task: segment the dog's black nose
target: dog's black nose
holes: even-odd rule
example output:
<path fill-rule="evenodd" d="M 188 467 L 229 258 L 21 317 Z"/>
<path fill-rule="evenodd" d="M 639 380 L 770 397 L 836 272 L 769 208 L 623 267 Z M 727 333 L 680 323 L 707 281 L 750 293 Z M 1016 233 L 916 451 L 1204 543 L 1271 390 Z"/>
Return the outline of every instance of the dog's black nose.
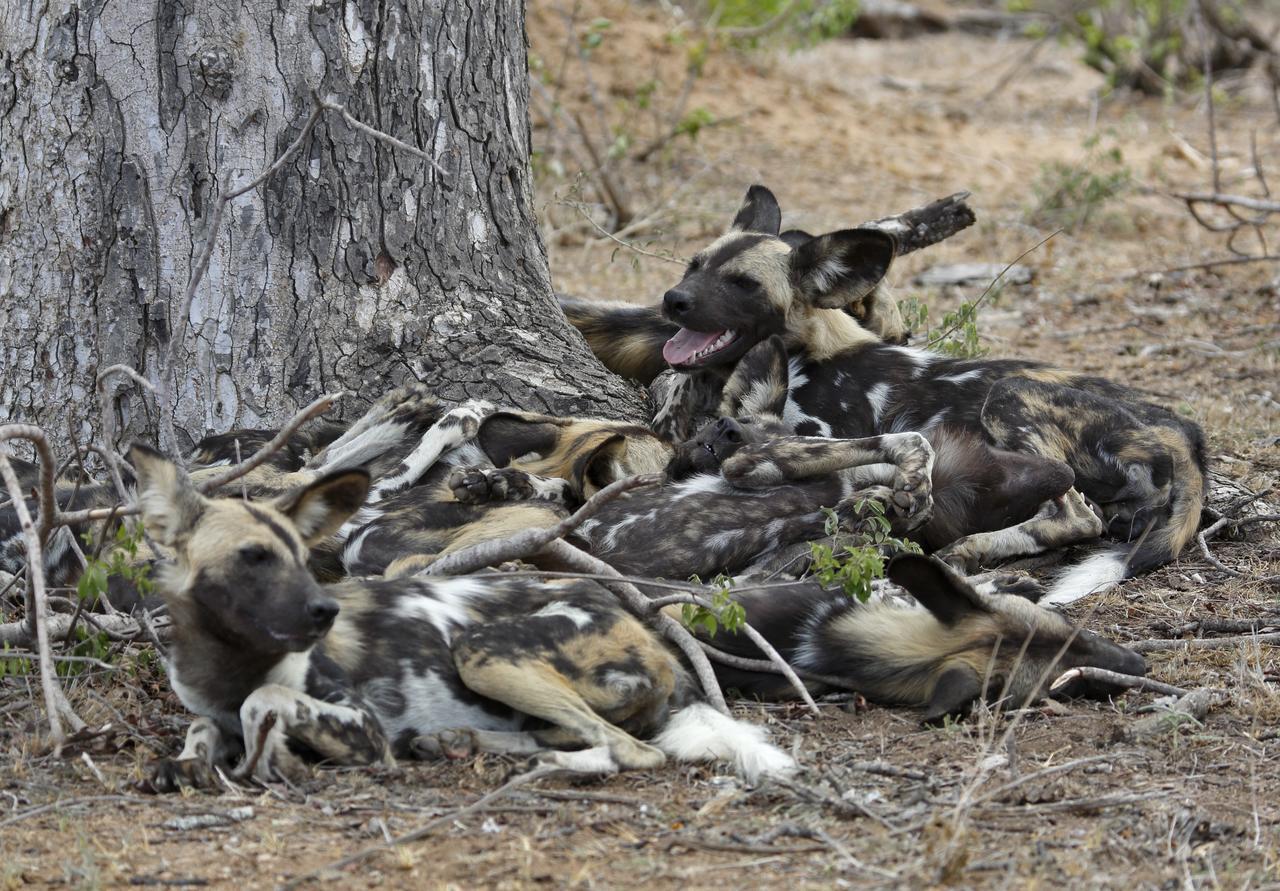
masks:
<path fill-rule="evenodd" d="M 735 444 L 740 444 L 743 440 L 743 431 L 741 426 L 735 419 L 727 417 L 721 417 L 716 424 L 716 432 L 719 439 L 725 442 Z"/>
<path fill-rule="evenodd" d="M 672 289 L 665 293 L 663 300 L 666 313 L 674 319 L 678 318 L 692 310 L 693 300 L 689 294 L 676 289 Z"/>
<path fill-rule="evenodd" d="M 339 604 L 332 598 L 324 597 L 311 600 L 307 605 L 307 614 L 317 628 L 327 627 L 334 619 L 339 611 Z"/>

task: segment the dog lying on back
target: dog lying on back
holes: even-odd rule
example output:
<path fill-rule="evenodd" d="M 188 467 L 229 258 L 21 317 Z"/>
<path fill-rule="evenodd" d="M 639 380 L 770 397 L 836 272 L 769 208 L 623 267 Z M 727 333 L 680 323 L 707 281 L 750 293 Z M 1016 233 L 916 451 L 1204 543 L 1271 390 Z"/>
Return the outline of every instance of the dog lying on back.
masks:
<path fill-rule="evenodd" d="M 308 571 L 309 549 L 335 532 L 366 501 L 370 477 L 362 469 L 332 472 L 272 502 L 204 497 L 179 467 L 143 445 L 129 452 L 138 477 L 138 502 L 148 529 L 175 557 L 156 577 L 173 625 L 167 664 L 172 685 L 185 705 L 197 714 L 180 757 L 154 765 L 149 781 L 156 791 L 209 782 L 215 765 L 228 765 L 243 752 L 239 774 L 265 781 L 304 775 L 307 755 L 341 765 L 387 764 L 393 757 L 449 750 L 460 733 L 487 750 L 534 754 L 568 769 L 594 772 L 659 766 L 669 754 L 687 760 L 728 759 L 750 778 L 791 769 L 792 759 L 766 742 L 760 730 L 726 717 L 700 702 L 679 661 L 607 592 L 591 581 L 537 583 L 494 574 L 448 579 L 351 579 L 322 587 Z"/>
<path fill-rule="evenodd" d="M 1074 529 L 1078 541 L 1094 537 L 1100 529 L 1080 494 L 1099 507 L 1108 534 L 1135 546 L 1114 548 L 1085 561 L 1058 580 L 1049 596 L 1063 602 L 1173 559 L 1194 535 L 1200 516 L 1205 470 L 1203 434 L 1195 424 L 1141 399 L 1132 391 L 1104 379 L 1060 371 L 1025 360 L 960 360 L 884 342 L 844 309 L 870 300 L 893 262 L 893 238 L 873 229 L 844 230 L 811 238 L 779 236 L 781 213 L 773 194 L 761 186 L 752 186 L 728 233 L 695 255 L 682 280 L 664 295 L 661 308 L 635 308 L 625 324 L 618 306 L 603 306 L 597 314 L 610 320 L 617 334 L 612 340 L 586 305 L 574 305 L 569 315 L 607 365 L 656 365 L 657 337 L 679 327 L 661 348 L 661 359 L 679 371 L 723 376 L 751 347 L 773 335 L 783 336 L 792 365 L 785 418 L 800 434 L 857 437 L 912 430 L 926 433 L 945 424 L 972 433 L 1000 449 L 1042 456 L 1067 465 L 1074 474 L 1074 495 L 1044 506 L 1044 519 L 1054 518 L 1062 529 Z M 1038 545 L 1029 536 L 995 533 L 982 550 L 1014 556 Z M 950 557 L 960 563 L 971 555 L 956 550 Z M 650 351 L 646 361 L 637 357 L 641 347 Z"/>

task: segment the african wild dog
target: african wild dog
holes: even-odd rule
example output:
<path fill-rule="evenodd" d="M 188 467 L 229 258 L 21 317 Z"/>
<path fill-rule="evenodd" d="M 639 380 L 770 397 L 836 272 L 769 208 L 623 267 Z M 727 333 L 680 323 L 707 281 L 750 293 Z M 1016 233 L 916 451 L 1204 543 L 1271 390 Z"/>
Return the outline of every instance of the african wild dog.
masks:
<path fill-rule="evenodd" d="M 397 467 L 419 437 L 445 414 L 445 409 L 421 384 L 394 389 L 373 404 L 363 416 L 347 429 L 324 422 L 310 424 L 291 436 L 285 446 L 233 484 L 233 490 L 253 498 L 271 498 L 299 488 L 316 479 L 321 473 L 343 467 L 364 465 L 377 477 Z M 276 436 L 277 430 L 237 430 L 200 439 L 185 460 L 197 484 L 223 473 L 227 466 L 247 458 Z M 54 586 L 74 586 L 83 568 L 72 542 L 90 532 L 95 539 L 102 536 L 102 522 L 63 526 L 54 532 L 44 550 L 46 580 Z M 55 482 L 55 499 L 63 511 L 112 507 L 120 497 L 113 485 L 60 479 Z M 0 509 L 0 570 L 16 574 L 26 562 L 26 552 L 16 510 L 11 504 Z M 138 592 L 127 579 L 112 574 L 107 595 L 113 607 L 127 611 L 143 602 Z M 156 557 L 145 542 L 140 547 L 138 562 L 153 563 Z M 40 468 L 27 464 L 22 472 L 33 484 L 38 482 Z M 134 481 L 128 466 L 122 468 L 124 485 L 132 489 Z M 27 506 L 34 511 L 37 503 L 33 495 Z"/>
<path fill-rule="evenodd" d="M 1139 654 L 1072 624 L 1057 611 L 1038 605 L 1019 593 L 983 593 L 940 560 L 920 555 L 900 554 L 889 563 L 888 578 L 912 596 L 918 605 L 887 595 L 861 604 L 838 588 L 829 591 L 810 581 L 760 589 L 738 595 L 747 617 L 797 670 L 837 678 L 878 704 L 923 707 L 927 724 L 961 714 L 983 696 L 1016 709 L 1046 696 L 1049 683 L 1069 668 L 1090 666 L 1136 675 L 1145 674 L 1146 664 Z M 793 691 L 779 677 L 715 665 L 722 687 L 765 698 L 789 698 Z M 760 659 L 761 653 L 745 635 L 719 634 L 714 644 L 738 655 Z M 814 693 L 825 690 L 824 684 L 813 682 Z"/>
<path fill-rule="evenodd" d="M 173 620 L 168 666 L 172 687 L 196 715 L 180 757 L 155 765 L 149 782 L 158 792 L 209 781 L 212 769 L 244 751 L 240 772 L 262 780 L 299 777 L 309 757 L 345 765 L 387 763 L 395 756 L 455 750 L 461 737 L 485 749 L 531 754 L 554 747 L 544 758 L 563 767 L 593 772 L 658 766 L 669 753 L 685 760 L 730 759 L 750 778 L 791 769 L 792 759 L 766 742 L 761 730 L 723 716 L 699 701 L 679 661 L 601 587 L 586 581 L 535 583 L 494 574 L 445 579 L 353 579 L 321 586 L 307 568 L 310 548 L 337 530 L 364 502 L 371 481 L 364 470 L 339 470 L 271 502 L 204 497 L 180 468 L 150 448 L 136 444 L 129 453 L 138 475 L 138 502 L 150 533 L 175 554 L 156 579 Z M 588 746 L 580 752 L 558 751 L 564 746 Z"/>
<path fill-rule="evenodd" d="M 931 506 L 930 487 L 933 453 L 921 435 L 912 432 L 849 440 L 791 436 L 769 412 L 779 412 L 786 395 L 787 358 L 778 341 L 759 344 L 737 367 L 725 391 L 735 393 L 740 417 L 763 435 L 752 436 L 730 417 L 710 425 L 697 440 L 677 446 L 664 485 L 633 490 L 602 506 L 568 537 L 571 542 L 627 574 L 674 579 L 739 572 L 793 544 L 821 537 L 829 519 L 823 508 L 834 509 L 843 521 L 857 522 L 865 500 L 878 500 L 900 530 L 913 528 L 928 519 Z M 503 498 L 487 481 L 491 478 L 510 480 L 493 471 L 471 470 L 453 479 L 459 498 L 473 502 Z M 857 485 L 865 466 L 878 466 L 882 472 L 874 482 Z M 547 481 L 524 477 L 522 486 L 547 485 Z"/>
<path fill-rule="evenodd" d="M 1067 494 L 1074 477 L 1065 464 L 1034 454 L 998 450 L 973 433 L 943 425 L 923 437 L 936 450 L 929 474 L 933 495 L 930 513 L 927 483 L 920 487 L 911 465 L 928 457 L 918 435 L 893 434 L 856 441 L 798 437 L 783 417 L 789 386 L 789 361 L 779 337 L 757 344 L 739 361 L 723 390 L 722 417 L 705 425 L 694 438 L 676 447 L 663 489 L 633 492 L 604 507 L 574 535 L 575 543 L 626 572 L 681 578 L 694 574 L 754 572 L 776 564 L 796 565 L 794 544 L 822 537 L 828 520 L 821 508 L 836 508 L 842 518 L 856 525 L 863 501 L 871 497 L 885 505 L 899 532 L 935 551 L 949 554 L 962 549 L 980 563 L 1003 556 L 989 551 L 991 537 L 973 534 L 1013 527 L 1048 548 L 1063 536 L 1058 518 L 1037 515 L 1042 504 Z M 745 462 L 763 456 L 775 456 L 784 480 L 760 487 L 760 471 Z M 468 473 L 463 488 L 476 487 L 484 473 Z M 478 501 L 483 495 L 459 491 L 459 500 Z M 523 481 L 526 488 L 546 481 Z"/>
<path fill-rule="evenodd" d="M 1056 544 L 1091 538 L 1101 530 L 1079 493 L 1098 506 L 1110 536 L 1137 544 L 1105 551 L 1068 570 L 1050 592 L 1050 599 L 1067 603 L 1102 586 L 1172 560 L 1192 537 L 1199 523 L 1205 471 L 1203 434 L 1194 423 L 1140 399 L 1134 391 L 1100 378 L 1070 373 L 1025 360 L 960 360 L 917 349 L 887 344 L 842 309 L 869 297 L 887 273 L 895 252 L 893 238 L 873 229 L 842 230 L 789 244 L 779 236 L 780 211 L 773 195 L 762 186 L 752 186 L 728 233 L 694 256 L 682 280 L 663 296 L 664 327 L 654 323 L 658 309 L 636 310 L 631 326 L 621 323 L 617 306 L 600 311 L 617 323 L 618 337 L 613 341 L 591 321 L 589 307 L 577 306 L 569 319 L 594 332 L 589 342 L 606 363 L 617 350 L 627 350 L 627 364 L 638 365 L 636 343 L 651 344 L 674 323 L 679 329 L 662 347 L 662 356 L 675 370 L 724 374 L 755 344 L 777 333 L 784 338 L 791 360 L 790 388 L 784 418 L 802 434 L 853 437 L 912 430 L 926 433 L 944 424 L 979 435 L 998 448 L 1040 455 L 1067 464 L 1074 474 L 1074 490 L 1045 506 L 1039 519 L 1053 522 Z M 1036 537 L 1016 530 L 989 533 L 981 552 L 1013 556 L 1043 547 Z M 973 555 L 961 548 L 948 555 L 958 564 L 969 564 Z"/>
<path fill-rule="evenodd" d="M 343 544 L 341 559 L 346 572 L 357 575 L 385 573 L 394 576 L 417 572 L 442 555 L 485 540 L 500 538 L 527 528 L 553 525 L 601 488 L 630 475 L 661 472 L 668 463 L 672 448 L 646 428 L 621 422 L 576 418 L 560 418 L 478 404 L 477 424 L 465 435 L 456 430 L 441 437 L 430 429 L 401 469 L 376 482 L 366 505 L 338 534 Z M 537 554 L 527 559 L 540 564 Z"/>

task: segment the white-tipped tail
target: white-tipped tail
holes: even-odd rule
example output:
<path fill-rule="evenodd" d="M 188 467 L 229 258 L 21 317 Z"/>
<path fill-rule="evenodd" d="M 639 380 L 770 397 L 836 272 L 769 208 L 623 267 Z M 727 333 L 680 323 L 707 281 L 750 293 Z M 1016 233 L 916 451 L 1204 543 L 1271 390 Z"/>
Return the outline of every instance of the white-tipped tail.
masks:
<path fill-rule="evenodd" d="M 1109 588 L 1126 578 L 1126 548 L 1107 550 L 1090 556 L 1079 563 L 1069 567 L 1053 581 L 1047 594 L 1038 601 L 1043 605 L 1067 605 Z"/>
<path fill-rule="evenodd" d="M 795 761 L 787 754 L 770 743 L 763 728 L 726 716 L 705 703 L 695 703 L 675 713 L 662 731 L 652 742 L 665 753 L 681 761 L 724 760 L 732 761 L 737 771 L 752 785 L 762 776 L 789 774 L 798 768 Z"/>

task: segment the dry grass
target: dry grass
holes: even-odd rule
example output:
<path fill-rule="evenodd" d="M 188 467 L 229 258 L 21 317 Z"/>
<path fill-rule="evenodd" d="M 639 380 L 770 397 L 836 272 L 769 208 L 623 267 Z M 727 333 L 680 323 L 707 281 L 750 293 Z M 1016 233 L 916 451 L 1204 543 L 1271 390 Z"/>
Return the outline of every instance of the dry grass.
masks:
<path fill-rule="evenodd" d="M 333 887 L 555 887 L 924 886 L 1257 887 L 1280 882 L 1280 732 L 1280 655 L 1275 647 L 1244 643 L 1234 648 L 1151 653 L 1151 675 L 1172 684 L 1223 691 L 1204 723 L 1174 721 L 1165 733 L 1130 743 L 1125 732 L 1156 697 L 1137 692 L 1111 703 L 1052 704 L 1011 718 L 986 712 L 943 730 L 922 730 L 911 713 L 832 701 L 816 721 L 797 706 L 740 706 L 795 749 L 806 769 L 796 785 L 748 790 L 717 770 L 691 766 L 632 773 L 584 786 L 546 779 L 336 879 Z M 1219 255 L 1223 247 L 1160 192 L 1205 184 L 1203 121 L 1195 100 L 1095 99 L 1099 80 L 1052 45 L 985 103 L 980 100 L 1025 51 L 1025 43 L 946 34 L 905 42 L 833 42 L 791 57 L 712 53 L 686 104 L 729 122 L 672 141 L 644 164 L 624 159 L 611 173 L 639 222 L 623 238 L 658 256 L 688 256 L 728 221 L 748 183 L 763 181 L 777 192 L 791 224 L 817 229 L 844 227 L 960 189 L 970 189 L 981 221 L 972 231 L 906 260 L 894 279 L 940 313 L 976 291 L 917 291 L 912 274 L 938 261 L 1008 261 L 1048 233 L 1029 225 L 1033 184 L 1046 163 L 1082 164 L 1091 135 L 1118 149 L 1139 188 L 1099 208 L 1088 226 L 1058 237 L 1025 261 L 1038 273 L 1033 285 L 1003 290 L 979 324 L 994 354 L 1038 356 L 1145 388 L 1204 424 L 1217 468 L 1255 488 L 1280 485 L 1280 309 L 1274 265 L 1130 277 Z M 88 673 L 72 692 L 79 713 L 109 730 L 88 736 L 67 760 L 54 762 L 33 743 L 40 719 L 23 678 L 0 681 L 0 887 L 266 887 L 467 805 L 522 766 L 498 757 L 457 764 L 405 765 L 391 772 L 323 771 L 303 788 L 248 789 L 154 800 L 129 791 L 147 757 L 179 748 L 184 717 L 157 669 L 143 665 L 107 676 Z M 1091 602 L 1091 626 L 1124 641 L 1164 636 L 1193 621 L 1273 614 L 1278 593 L 1254 580 L 1280 571 L 1280 535 L 1254 526 L 1246 540 L 1214 542 L 1215 557 L 1247 575 L 1229 578 L 1194 554 Z M 635 88 L 655 72 L 659 113 L 675 105 L 683 83 L 686 50 L 668 40 L 672 25 L 658 5 L 593 0 L 578 4 L 577 30 L 604 16 L 615 22 L 590 59 L 591 84 L 573 53 L 562 85 L 546 89 L 599 133 L 601 119 L 630 131 L 633 146 L 662 135 L 662 115 L 634 113 Z M 604 226 L 609 216 L 576 173 L 565 119 L 558 137 L 535 118 L 535 139 L 548 153 L 540 191 L 555 282 L 564 291 L 642 302 L 655 300 L 680 272 L 671 262 L 619 248 L 583 219 L 583 211 Z M 1264 160 L 1278 155 L 1277 128 L 1261 95 L 1247 81 L 1234 87 L 1220 118 L 1228 181 L 1248 167 L 1247 132 L 1257 126 Z M 531 47 L 551 71 L 560 71 L 573 2 L 530 5 Z M 165 828 L 176 815 L 222 814 L 201 829 Z M 253 814 L 236 822 L 224 815 L 244 806 Z"/>

